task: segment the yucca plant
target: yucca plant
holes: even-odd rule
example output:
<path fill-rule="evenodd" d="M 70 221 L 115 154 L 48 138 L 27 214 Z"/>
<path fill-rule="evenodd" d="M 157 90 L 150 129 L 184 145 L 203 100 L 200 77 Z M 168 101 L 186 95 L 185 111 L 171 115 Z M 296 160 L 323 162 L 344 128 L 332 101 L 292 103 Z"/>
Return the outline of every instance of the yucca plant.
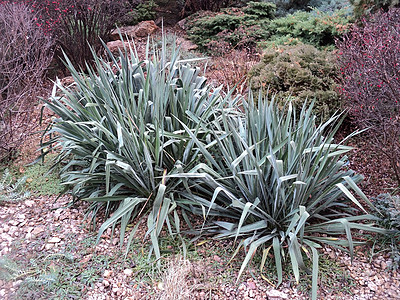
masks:
<path fill-rule="evenodd" d="M 59 116 L 49 130 L 49 136 L 56 136 L 45 143 L 43 147 L 55 146 L 60 149 L 59 160 L 68 162 L 61 170 L 61 177 L 65 185 L 71 186 L 73 195 L 77 198 L 92 202 L 90 209 L 94 221 L 101 208 L 105 208 L 106 215 L 113 213 L 100 227 L 99 236 L 110 226 L 114 227 L 117 223 L 121 224 L 121 242 L 123 241 L 127 226 L 132 219 L 147 211 L 148 215 L 148 233 L 151 238 L 156 256 L 160 256 L 157 240 L 165 221 L 171 234 L 174 227 L 179 231 L 179 223 L 174 193 L 183 182 L 178 177 L 168 179 L 167 175 L 185 172 L 200 162 L 201 157 L 193 146 L 193 142 L 185 127 L 200 140 L 207 138 L 208 130 L 204 124 L 214 123 L 216 114 L 214 111 L 221 109 L 226 98 L 220 96 L 220 89 L 211 89 L 204 77 L 200 76 L 198 68 L 191 68 L 187 61 L 179 61 L 179 53 L 175 47 L 167 58 L 165 38 L 160 49 L 148 41 L 144 60 L 140 59 L 133 42 L 129 48 L 121 49 L 117 58 L 106 48 L 108 59 L 103 59 L 94 54 L 94 66 L 87 66 L 88 74 L 76 69 L 66 56 L 66 64 L 75 81 L 74 86 L 66 87 L 56 83 L 52 98 L 45 101 L 47 107 Z"/>
<path fill-rule="evenodd" d="M 340 125 L 340 115 L 334 116 L 320 125 L 316 126 L 316 118 L 312 113 L 312 105 L 308 108 L 304 104 L 299 117 L 289 102 L 287 109 L 280 110 L 274 100 L 269 101 L 260 97 L 257 108 L 253 104 L 251 93 L 249 103 L 244 102 L 244 116 L 235 116 L 222 114 L 222 120 L 212 139 L 216 141 L 216 147 L 208 148 L 192 134 L 197 146 L 208 159 L 208 164 L 199 165 L 183 176 L 193 181 L 191 190 L 182 193 L 182 197 L 198 203 L 187 207 L 193 211 L 203 215 L 208 222 L 204 226 L 203 231 L 215 234 L 217 238 L 233 238 L 240 241 L 234 255 L 243 247 L 248 250 L 239 273 L 239 278 L 258 249 L 262 249 L 261 273 L 266 262 L 268 255 L 273 253 L 278 277 L 278 285 L 282 282 L 284 261 L 289 258 L 295 278 L 299 282 L 300 268 L 312 275 L 312 298 L 317 298 L 318 250 L 324 244 L 341 248 L 348 247 L 352 256 L 354 246 L 360 244 L 352 239 L 355 230 L 384 231 L 362 221 L 370 222 L 375 220 L 351 192 L 351 190 L 369 206 L 371 203 L 357 185 L 362 178 L 347 167 L 347 157 L 342 155 L 353 148 L 345 145 L 343 141 L 336 143 L 333 138 Z M 308 270 L 304 260 L 306 256 L 312 261 L 312 271 Z"/>

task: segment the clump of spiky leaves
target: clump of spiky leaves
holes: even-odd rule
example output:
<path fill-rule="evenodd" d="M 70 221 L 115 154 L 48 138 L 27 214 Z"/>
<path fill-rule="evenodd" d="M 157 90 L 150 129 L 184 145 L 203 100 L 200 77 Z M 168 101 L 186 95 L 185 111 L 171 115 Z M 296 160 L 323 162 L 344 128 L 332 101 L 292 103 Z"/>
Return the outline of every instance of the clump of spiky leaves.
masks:
<path fill-rule="evenodd" d="M 316 126 L 316 118 L 312 113 L 312 107 L 303 106 L 299 116 L 289 102 L 287 110 L 280 110 L 274 101 L 258 99 L 258 107 L 254 107 L 251 94 L 249 104 L 244 103 L 244 116 L 235 116 L 223 114 L 220 126 L 211 139 L 216 141 L 216 148 L 206 148 L 201 141 L 192 136 L 198 147 L 210 163 L 186 176 L 195 181 L 191 192 L 182 193 L 182 196 L 197 203 L 192 209 L 211 221 L 203 228 L 213 233 L 217 234 L 216 238 L 232 238 L 240 240 L 236 253 L 243 247 L 248 251 L 238 276 L 240 276 L 251 260 L 257 249 L 261 248 L 263 256 L 260 268 L 261 273 L 268 255 L 273 253 L 278 277 L 278 285 L 282 282 L 283 272 L 282 264 L 289 258 L 295 278 L 299 280 L 301 269 L 312 275 L 312 298 L 317 298 L 318 250 L 324 244 L 342 248 L 348 246 L 351 256 L 355 245 L 360 244 L 352 239 L 357 229 L 384 232 L 370 224 L 363 223 L 375 220 L 351 192 L 351 189 L 370 206 L 370 202 L 356 184 L 363 178 L 346 167 L 347 157 L 342 155 L 352 149 L 343 142 L 335 143 L 333 138 L 341 123 L 334 124 L 341 116 L 334 116 L 321 125 Z M 307 270 L 303 259 L 307 256 L 312 262 L 312 270 Z M 366 214 L 358 215 L 361 210 Z M 223 221 L 217 219 L 224 216 Z"/>
<path fill-rule="evenodd" d="M 94 54 L 94 67 L 87 66 L 88 74 L 77 70 L 66 56 L 67 67 L 75 81 L 75 85 L 67 88 L 57 83 L 51 99 L 45 102 L 47 107 L 59 116 L 49 131 L 56 136 L 42 146 L 47 147 L 56 142 L 60 150 L 59 161 L 66 159 L 67 163 L 61 170 L 61 178 L 65 185 L 71 185 L 73 196 L 92 203 L 90 209 L 94 220 L 103 207 L 107 216 L 114 212 L 100 227 L 99 236 L 109 227 L 121 223 L 120 239 L 122 243 L 129 222 L 140 215 L 148 216 L 148 230 L 156 257 L 160 256 L 157 240 L 165 222 L 171 235 L 174 227 L 179 233 L 179 220 L 177 212 L 174 191 L 183 183 L 179 177 L 169 179 L 167 175 L 185 172 L 199 163 L 201 157 L 193 147 L 194 143 L 185 128 L 189 128 L 189 132 L 201 140 L 206 138 L 208 131 L 201 126 L 213 122 L 215 117 L 214 110 L 222 108 L 224 100 L 219 93 L 220 89 L 211 89 L 204 77 L 200 76 L 198 68 L 191 68 L 187 61 L 179 61 L 179 55 L 175 46 L 167 57 L 166 42 L 164 38 L 161 47 L 153 46 L 148 41 L 145 57 L 141 60 L 132 43 L 129 47 L 119 51 L 119 56 L 115 58 L 107 48 L 108 59 L 103 59 Z"/>
<path fill-rule="evenodd" d="M 23 190 L 27 178 L 23 177 L 18 180 L 13 184 L 13 179 L 8 169 L 5 169 L 1 178 L 0 179 L 0 204 L 7 202 L 15 202 L 23 200 L 29 197 L 30 193 Z"/>
<path fill-rule="evenodd" d="M 380 219 L 378 223 L 388 230 L 387 235 L 377 239 L 377 240 L 383 244 L 389 244 L 391 249 L 391 257 L 392 261 L 389 267 L 393 269 L 398 269 L 400 266 L 400 195 L 381 194 L 371 200 L 375 207 L 380 210 L 380 214 L 376 214 Z"/>
<path fill-rule="evenodd" d="M 51 267 L 50 263 L 55 260 L 62 259 L 71 262 L 74 260 L 73 256 L 69 254 L 51 254 L 44 256 L 37 259 L 31 259 L 28 267 L 22 266 L 9 258 L 4 256 L 0 258 L 0 278 L 10 281 L 15 281 L 22 280 L 25 285 L 32 286 L 50 286 L 57 281 L 57 275 L 55 270 Z"/>

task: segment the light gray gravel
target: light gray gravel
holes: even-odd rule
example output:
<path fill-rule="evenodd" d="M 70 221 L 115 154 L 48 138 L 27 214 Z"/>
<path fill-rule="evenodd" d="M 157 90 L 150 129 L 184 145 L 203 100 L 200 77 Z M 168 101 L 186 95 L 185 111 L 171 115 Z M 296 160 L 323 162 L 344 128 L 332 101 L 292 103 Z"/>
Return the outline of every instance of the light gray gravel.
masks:
<path fill-rule="evenodd" d="M 85 292 L 85 299 L 269 299 L 309 299 L 302 289 L 291 282 L 284 282 L 279 288 L 275 288 L 259 277 L 256 269 L 252 276 L 248 273 L 238 285 L 234 285 L 234 278 L 226 278 L 225 268 L 227 259 L 214 255 L 208 255 L 193 261 L 180 260 L 174 263 L 152 282 L 136 281 L 134 268 L 113 269 L 112 265 L 108 269 L 100 270 L 101 278 Z M 39 239 L 43 240 L 42 251 L 49 253 L 57 253 L 64 250 L 66 246 L 66 234 L 74 233 L 77 241 L 82 241 L 89 234 L 87 230 L 88 224 L 82 227 L 84 207 L 61 209 L 70 200 L 65 196 L 54 204 L 55 197 L 43 197 L 37 198 L 33 197 L 20 203 L 9 204 L 0 207 L 0 256 L 9 255 L 13 248 L 13 243 L 23 243 L 25 251 L 30 251 L 30 245 Z M 382 253 L 373 257 L 372 263 L 360 249 L 352 264 L 348 254 L 332 249 L 325 249 L 325 255 L 335 261 L 342 266 L 343 274 L 347 274 L 347 280 L 339 281 L 332 287 L 322 287 L 319 292 L 320 299 L 400 299 L 400 280 L 398 272 L 387 270 L 387 266 L 390 262 L 388 256 Z M 111 255 L 115 255 L 119 249 L 118 242 L 118 231 L 111 240 L 111 231 L 107 230 L 103 240 L 93 250 L 93 255 L 101 253 Z M 21 282 L 9 282 L 2 280 L 0 284 L 0 299 L 15 299 L 15 292 Z M 81 257 L 82 263 L 91 258 L 90 254 L 88 257 Z M 175 276 L 178 272 L 182 272 L 181 276 Z M 180 264 L 181 268 L 173 268 Z"/>

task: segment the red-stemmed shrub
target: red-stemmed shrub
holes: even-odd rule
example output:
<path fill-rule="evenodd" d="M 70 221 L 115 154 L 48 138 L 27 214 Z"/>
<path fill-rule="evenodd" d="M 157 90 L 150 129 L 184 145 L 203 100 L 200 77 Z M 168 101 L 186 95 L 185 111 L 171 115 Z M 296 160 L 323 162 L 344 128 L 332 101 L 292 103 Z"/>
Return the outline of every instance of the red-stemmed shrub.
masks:
<path fill-rule="evenodd" d="M 0 1 L 0 59 L 0 161 L 9 159 L 23 140 L 32 130 L 32 126 L 30 123 L 30 118 L 33 106 L 37 103 L 36 98 L 37 93 L 41 86 L 42 81 L 46 71 L 52 59 L 52 41 L 49 35 L 44 34 L 40 27 L 36 26 L 37 21 L 37 17 L 31 12 L 31 8 L 26 4 L 22 2 Z"/>
<path fill-rule="evenodd" d="M 41 28 L 45 34 L 51 35 L 55 39 L 56 45 L 56 57 L 63 58 L 64 51 L 72 61 L 74 65 L 85 69 L 85 63 L 89 63 L 92 57 L 91 46 L 97 54 L 102 48 L 101 40 L 108 41 L 110 32 L 115 28 L 117 22 L 122 20 L 124 15 L 131 9 L 133 4 L 127 0 L 27 0 L 31 7 L 32 11 L 37 12 L 36 25 Z M 135 5 L 138 2 L 134 1 Z"/>
<path fill-rule="evenodd" d="M 400 77 L 400 9 L 394 8 L 386 12 L 380 11 L 367 20 L 363 20 L 359 26 L 355 26 L 342 40 L 337 41 L 339 67 L 340 65 L 341 91 L 347 100 L 350 115 L 355 124 L 363 128 L 370 128 L 368 132 L 375 138 L 376 142 L 380 144 L 382 151 L 390 160 L 397 179 L 400 183 Z"/>

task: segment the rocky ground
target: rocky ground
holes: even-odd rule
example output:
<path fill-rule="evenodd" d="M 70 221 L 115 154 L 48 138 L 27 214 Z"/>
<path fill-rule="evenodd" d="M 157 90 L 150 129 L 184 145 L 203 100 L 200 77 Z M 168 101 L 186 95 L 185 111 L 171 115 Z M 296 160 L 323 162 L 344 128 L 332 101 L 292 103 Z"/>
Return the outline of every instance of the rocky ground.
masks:
<path fill-rule="evenodd" d="M 0 207 L 0 264 L 3 277 L 0 283 L 0 299 L 180 299 L 224 299 L 308 299 L 309 279 L 297 285 L 289 276 L 279 288 L 274 287 L 272 274 L 270 283 L 260 277 L 259 272 L 251 270 L 235 285 L 238 265 L 227 263 L 230 257 L 232 245 L 225 242 L 206 241 L 189 248 L 188 260 L 183 260 L 179 255 L 179 246 L 167 246 L 171 251 L 163 263 L 162 271 L 158 271 L 154 262 L 147 262 L 143 239 L 144 230 L 140 231 L 126 259 L 119 246 L 118 230 L 112 235 L 109 229 L 97 245 L 95 242 L 96 235 L 89 230 L 89 221 L 84 219 L 84 206 L 65 208 L 69 201 L 68 196 L 55 201 L 55 197 L 32 197 L 17 203 L 8 203 Z M 398 272 L 387 270 L 390 260 L 385 253 L 368 256 L 364 248 L 359 250 L 352 264 L 349 255 L 343 252 L 327 248 L 321 258 L 320 269 L 320 299 L 400 299 L 400 277 Z M 52 282 L 43 283 L 46 276 L 53 276 Z"/>

